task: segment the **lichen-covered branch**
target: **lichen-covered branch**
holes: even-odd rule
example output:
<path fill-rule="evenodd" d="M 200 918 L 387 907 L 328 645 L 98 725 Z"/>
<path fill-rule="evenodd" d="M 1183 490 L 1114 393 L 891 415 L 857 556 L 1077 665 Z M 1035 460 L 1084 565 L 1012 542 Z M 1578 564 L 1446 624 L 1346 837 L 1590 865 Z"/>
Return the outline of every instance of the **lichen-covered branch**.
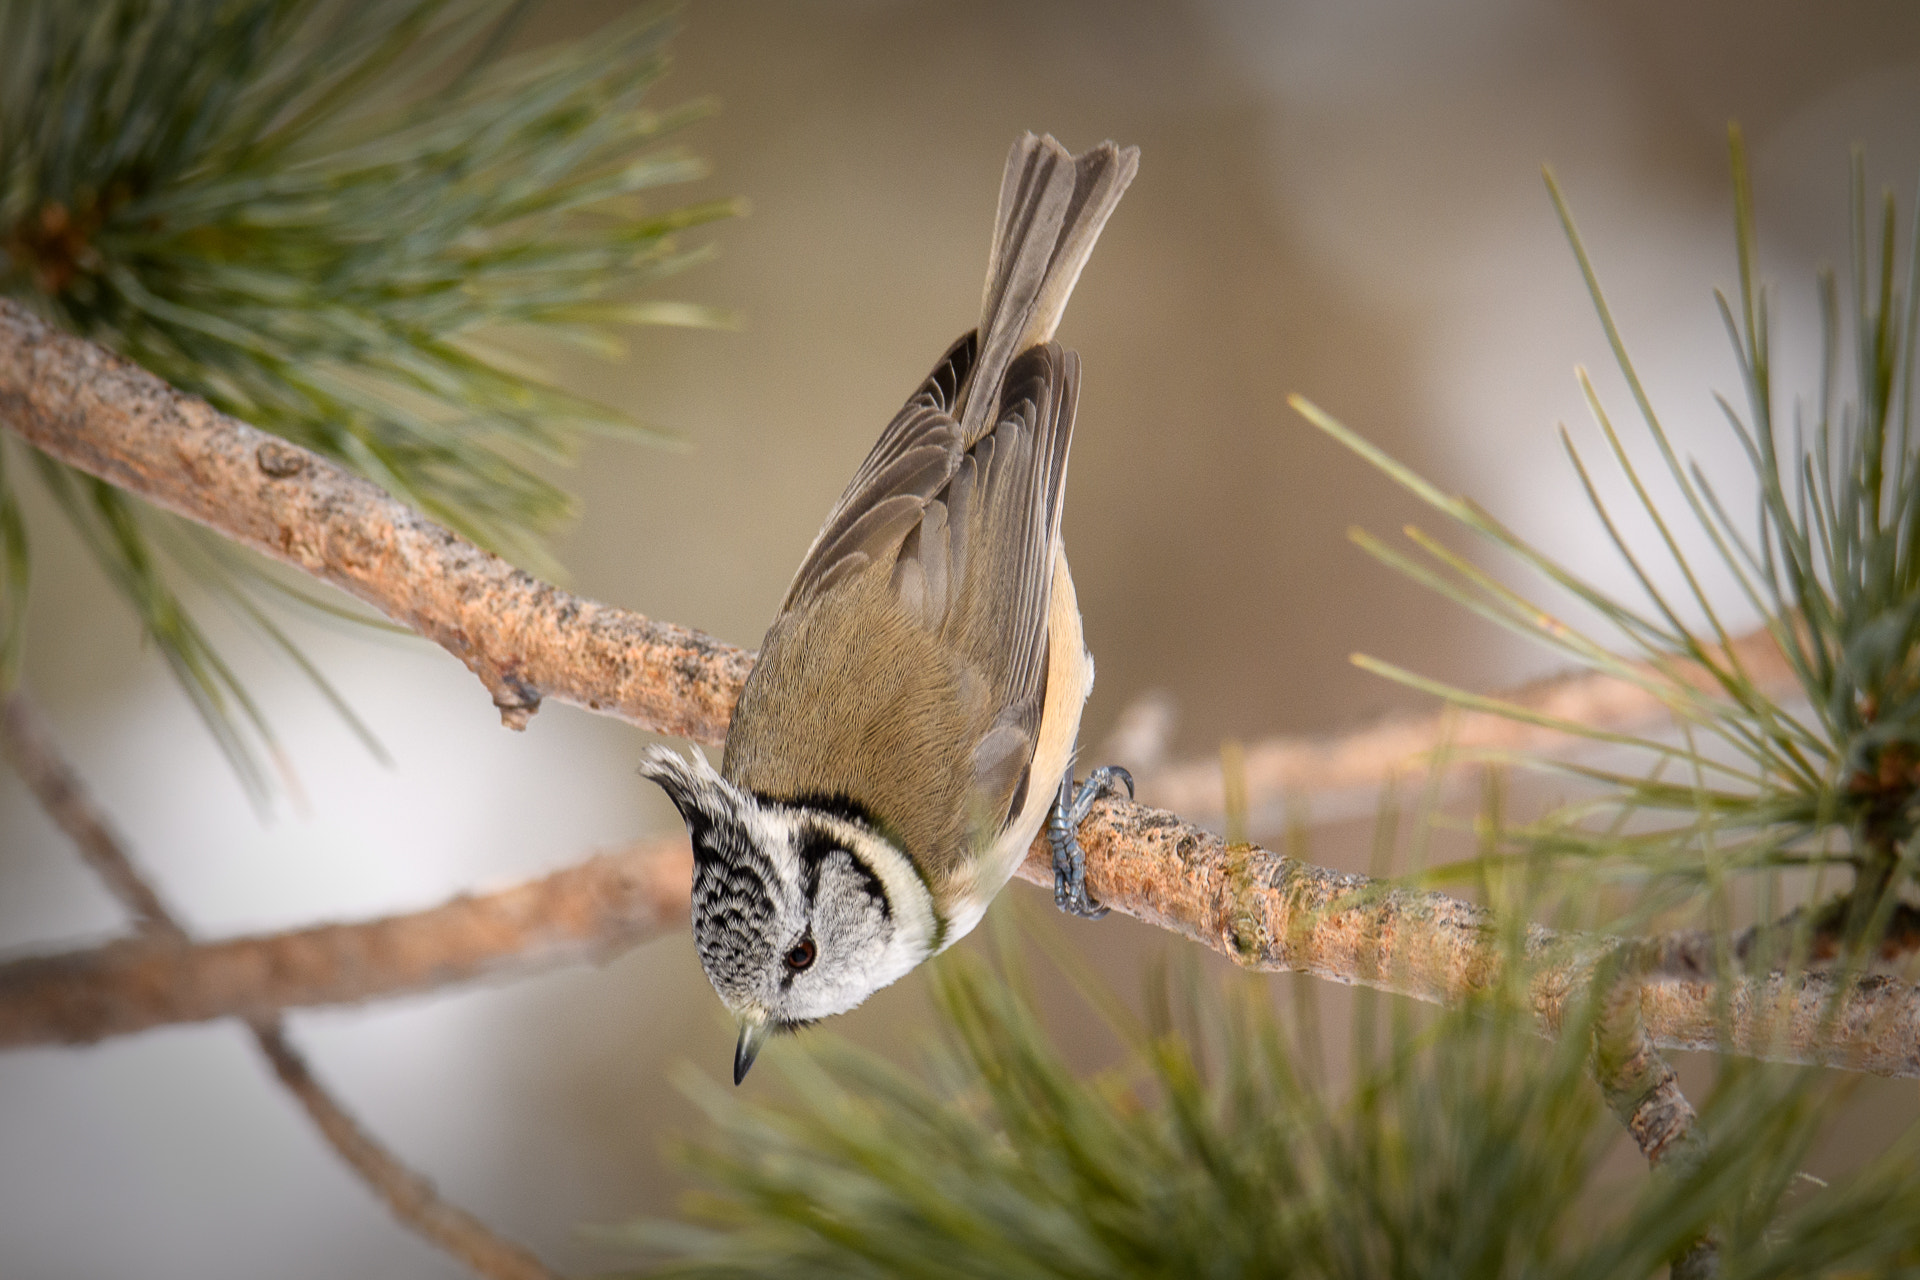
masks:
<path fill-rule="evenodd" d="M 340 588 L 453 653 L 481 678 L 509 727 L 522 727 L 547 696 L 615 715 L 658 732 L 706 742 L 721 741 L 752 655 L 701 633 L 581 598 L 544 583 L 445 529 L 324 458 L 225 415 L 93 344 L 53 328 L 10 299 L 0 298 L 0 423 L 53 457 Z"/>
<path fill-rule="evenodd" d="M 1500 980 L 1504 953 L 1493 913 L 1462 900 L 1315 866 L 1254 846 L 1234 846 L 1173 814 L 1107 800 L 1096 805 L 1080 829 L 1091 895 L 1101 903 L 1217 950 L 1250 970 L 1302 972 L 1341 983 L 1366 985 L 1434 1003 L 1457 1004 Z M 1657 975 L 1639 983 L 1642 1019 L 1651 1042 L 1660 1048 L 1728 1051 L 1769 1060 L 1816 1064 L 1895 1077 L 1920 1077 L 1920 995 L 1911 983 L 1886 975 L 1847 976 L 1818 971 L 1737 976 L 1723 988 L 1710 976 L 1686 981 Z M 1623 948 L 1638 953 L 1642 940 L 1563 933 L 1535 925 L 1526 927 L 1523 954 L 1530 967 L 1529 997 L 1544 1030 L 1554 1033 L 1589 992 L 1597 966 Z M 1053 873 L 1044 842 L 1037 842 L 1018 875 L 1050 887 Z"/>

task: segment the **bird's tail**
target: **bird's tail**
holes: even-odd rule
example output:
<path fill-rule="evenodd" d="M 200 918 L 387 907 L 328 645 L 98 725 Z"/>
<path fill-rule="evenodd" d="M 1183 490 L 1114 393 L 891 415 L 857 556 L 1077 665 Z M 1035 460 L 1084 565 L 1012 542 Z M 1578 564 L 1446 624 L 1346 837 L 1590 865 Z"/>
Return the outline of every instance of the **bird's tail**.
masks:
<path fill-rule="evenodd" d="M 967 405 L 962 410 L 963 433 L 970 439 L 992 424 L 973 420 L 991 413 L 1008 366 L 1020 353 L 1051 338 L 1099 234 L 1137 170 L 1139 149 L 1106 142 L 1076 157 L 1052 137 L 1028 133 L 1014 143 L 1007 160 L 982 307 L 978 353 L 970 383 Z"/>

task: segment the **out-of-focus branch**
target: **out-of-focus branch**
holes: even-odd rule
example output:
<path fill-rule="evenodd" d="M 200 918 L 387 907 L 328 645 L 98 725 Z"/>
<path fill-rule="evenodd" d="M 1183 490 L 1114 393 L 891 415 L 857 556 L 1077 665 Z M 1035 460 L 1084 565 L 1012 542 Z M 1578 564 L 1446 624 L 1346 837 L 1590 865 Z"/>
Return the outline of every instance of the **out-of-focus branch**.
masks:
<path fill-rule="evenodd" d="M 1432 715 L 1402 718 L 1330 738 L 1275 737 L 1246 745 L 1242 751 L 1246 809 L 1252 830 L 1276 830 L 1284 803 L 1304 798 L 1316 820 L 1370 812 L 1378 787 L 1396 776 L 1425 773 L 1442 749 L 1467 757 L 1488 752 L 1564 755 L 1581 745 L 1557 730 L 1485 713 L 1442 711 Z M 1664 723 L 1667 708 L 1644 688 L 1607 676 L 1583 672 L 1537 681 L 1502 698 L 1547 717 L 1608 731 L 1631 731 Z M 1142 800 L 1205 822 L 1226 812 L 1221 762 L 1216 756 L 1135 772 Z M 1734 640 L 1730 654 L 1763 691 L 1776 698 L 1790 698 L 1799 688 L 1775 641 L 1762 629 Z M 1693 682 L 1707 689 L 1710 677 L 1696 669 Z"/>
<path fill-rule="evenodd" d="M 354 1003 L 425 991 L 489 976 L 518 976 L 565 963 L 608 958 L 686 920 L 691 882 L 691 854 L 684 839 L 645 842 L 504 890 L 459 898 L 431 909 L 360 923 L 330 924 L 259 937 L 241 937 L 179 948 L 136 938 L 77 952 L 29 957 L 0 966 L 0 1048 L 42 1043 L 82 1044 L 167 1024 L 236 1017 L 258 1023 L 288 1009 Z"/>
<path fill-rule="evenodd" d="M 305 1059 L 288 1040 L 281 1020 L 275 1016 L 249 1022 L 255 1041 L 279 1077 L 340 1156 L 355 1169 L 400 1220 L 488 1280 L 557 1280 L 532 1254 L 497 1235 L 477 1219 L 440 1199 L 430 1181 L 408 1168 L 366 1132 L 317 1080 Z M 8 695 L 0 724 L 9 758 L 47 812 L 73 840 L 108 887 L 141 922 L 153 948 L 180 955 L 191 950 L 187 933 L 138 870 L 105 816 L 94 807 L 76 773 L 59 753 L 27 695 L 16 690 Z"/>
<path fill-rule="evenodd" d="M 1647 938 L 1641 949 L 1643 971 L 1665 977 L 1686 980 L 1708 980 L 1722 963 L 1739 973 L 1763 972 L 1790 962 L 1818 967 L 1842 959 L 1851 912 L 1850 900 L 1840 896 L 1812 908 L 1800 907 L 1776 920 L 1753 925 L 1723 940 L 1707 930 L 1688 930 Z M 1892 904 L 1886 925 L 1877 935 L 1877 946 L 1862 961 L 1887 966 L 1905 965 L 1920 951 L 1920 910 L 1907 903 Z"/>
<path fill-rule="evenodd" d="M 453 653 L 481 678 L 509 727 L 522 728 L 546 696 L 616 715 L 658 732 L 711 743 L 721 741 L 752 655 L 698 632 L 581 598 L 536 579 L 445 529 L 324 458 L 229 417 L 91 343 L 54 329 L 11 300 L 0 298 L 0 422 L 41 451 L 340 588 Z"/>
<path fill-rule="evenodd" d="M 92 803 L 81 780 L 55 748 L 49 732 L 30 698 L 18 690 L 9 693 L 0 709 L 0 738 L 7 758 L 49 818 L 67 835 L 88 865 L 135 922 L 141 933 L 141 945 L 157 950 L 176 950 L 187 941 L 187 934 L 131 860 L 122 841 Z"/>
<path fill-rule="evenodd" d="M 472 1215 L 441 1199 L 430 1181 L 401 1163 L 346 1112 L 314 1076 L 305 1059 L 287 1040 L 283 1027 L 276 1022 L 254 1027 L 255 1038 L 279 1080 L 299 1102 L 336 1152 L 358 1173 L 404 1223 L 488 1280 L 558 1280 L 555 1276 L 528 1251 L 499 1236 Z"/>

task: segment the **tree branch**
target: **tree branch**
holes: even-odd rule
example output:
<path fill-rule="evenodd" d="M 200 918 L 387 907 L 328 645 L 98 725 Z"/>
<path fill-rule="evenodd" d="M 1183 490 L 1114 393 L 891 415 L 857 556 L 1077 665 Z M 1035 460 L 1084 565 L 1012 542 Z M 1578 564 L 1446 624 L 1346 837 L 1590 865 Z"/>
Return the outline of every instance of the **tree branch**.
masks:
<path fill-rule="evenodd" d="M 488 1280 L 557 1280 L 554 1274 L 523 1248 L 498 1236 L 473 1216 L 441 1199 L 431 1181 L 402 1164 L 347 1113 L 314 1077 L 304 1057 L 291 1046 L 278 1022 L 253 1027 L 257 1042 L 283 1085 L 293 1094 L 338 1154 L 366 1181 L 401 1221 Z"/>
<path fill-rule="evenodd" d="M 16 302 L 0 297 L 0 422 L 54 457 L 346 591 L 453 653 L 482 679 L 510 727 L 523 727 L 545 696 L 611 714 L 653 731 L 710 744 L 720 743 L 753 655 L 702 633 L 578 597 L 539 581 L 459 537 L 325 458 L 220 413 L 96 345 L 51 327 Z M 1399 720 L 1331 740 L 1277 737 L 1245 752 L 1249 803 L 1259 808 L 1294 792 L 1326 796 L 1374 787 L 1441 748 L 1530 749 L 1565 744 L 1564 735 L 1490 715 Z M 1654 722 L 1665 710 L 1651 694 L 1618 680 L 1584 673 L 1528 685 L 1514 700 L 1547 714 L 1616 729 Z M 1200 761 L 1143 775 L 1143 794 L 1177 812 L 1207 815 L 1223 810 L 1219 762 Z M 1769 637 L 1758 631 L 1733 646 L 1745 669 L 1765 688 L 1788 687 L 1790 672 Z"/>
<path fill-rule="evenodd" d="M 485 977 L 516 977 L 565 962 L 609 958 L 685 917 L 690 883 L 690 852 L 678 839 L 602 856 L 528 884 L 390 918 L 175 948 L 134 940 L 0 965 L 0 1048 L 52 1043 L 80 1044 L 178 1022 L 234 1016 L 257 1020 L 286 1009 L 363 1002 Z M 1105 905 L 1215 949 L 1253 970 L 1302 972 L 1443 1004 L 1456 1004 L 1500 981 L 1502 954 L 1493 913 L 1460 900 L 1314 866 L 1253 846 L 1236 846 L 1173 815 L 1120 801 L 1102 801 L 1080 829 L 1091 891 Z M 1920 996 L 1910 984 L 1880 975 L 1852 980 L 1817 972 L 1740 977 L 1723 993 L 1711 977 L 1681 979 L 1655 974 L 1636 984 L 1647 1035 L 1658 1047 L 1730 1051 L 1772 1060 L 1820 1064 L 1887 1076 L 1920 1077 Z M 1525 936 L 1533 1006 L 1545 1030 L 1556 1034 L 1574 1002 L 1585 998 L 1598 964 L 1627 951 L 1642 959 L 1646 941 L 1564 933 L 1532 925 Z M 1018 874 L 1050 889 L 1051 856 L 1041 837 Z"/>
<path fill-rule="evenodd" d="M 1698 1169 L 1706 1156 L 1706 1139 L 1694 1108 L 1685 1097 L 1673 1069 L 1649 1038 L 1642 1010 L 1642 988 L 1638 980 L 1642 948 L 1621 948 L 1603 970 L 1602 1006 L 1594 1029 L 1593 1067 L 1605 1099 L 1654 1171 L 1683 1176 Z M 1718 1243 L 1711 1230 L 1689 1243 L 1671 1263 L 1669 1280 L 1705 1280 L 1718 1274 Z"/>
<path fill-rule="evenodd" d="M 1819 967 L 1843 959 L 1852 904 L 1844 895 L 1813 907 L 1799 907 L 1776 920 L 1757 923 L 1726 939 L 1706 930 L 1680 931 L 1645 939 L 1643 970 L 1671 978 L 1705 981 L 1723 962 L 1739 973 L 1765 972 L 1790 963 Z M 1920 949 L 1920 910 L 1907 903 L 1893 903 L 1871 953 L 1861 958 L 1867 964 L 1894 965 L 1909 961 Z"/>
<path fill-rule="evenodd" d="M 523 728 L 545 696 L 615 715 L 660 733 L 713 743 L 721 741 L 752 655 L 700 633 L 578 597 L 536 579 L 466 541 L 326 459 L 229 417 L 88 341 L 57 331 L 12 300 L 0 298 L 0 422 L 51 456 L 346 591 L 454 654 L 482 679 L 508 727 Z"/>
<path fill-rule="evenodd" d="M 81 780 L 55 748 L 49 732 L 31 699 L 18 690 L 9 693 L 0 712 L 0 740 L 10 763 L 51 820 L 70 838 L 81 856 L 136 923 L 145 946 L 160 950 L 178 950 L 189 938 L 154 889 L 138 871 L 117 834 L 94 807 Z"/>
<path fill-rule="evenodd" d="M 408 1168 L 364 1130 L 318 1081 L 307 1062 L 287 1038 L 281 1019 L 271 1016 L 248 1024 L 258 1047 L 334 1149 L 406 1225 L 490 1280 L 557 1280 L 532 1254 L 492 1232 L 479 1220 L 440 1199 L 429 1180 Z M 50 816 L 67 832 L 111 890 L 142 923 L 154 949 L 177 955 L 191 951 L 188 934 L 140 873 L 104 815 L 94 808 L 76 773 L 61 756 L 27 696 L 16 690 L 7 696 L 2 725 L 8 755 Z"/>
<path fill-rule="evenodd" d="M 1362 875 L 1321 868 L 1251 845 L 1234 846 L 1172 814 L 1118 801 L 1097 802 L 1080 831 L 1091 894 L 1098 902 L 1216 950 L 1251 970 L 1306 973 L 1340 983 L 1365 985 L 1437 1004 L 1457 1004 L 1500 981 L 1503 959 L 1494 913 L 1444 894 L 1395 887 Z M 1660 1048 L 1717 1051 L 1901 1077 L 1920 1077 L 1920 993 L 1908 982 L 1886 976 L 1775 972 L 1730 980 L 1651 978 L 1638 984 L 1647 1035 Z M 1644 940 L 1569 933 L 1529 924 L 1524 943 L 1531 1003 L 1544 1031 L 1557 1035 L 1566 1017 L 1589 993 L 1597 966 L 1624 950 L 1638 956 Z M 1017 875 L 1051 888 L 1051 861 L 1044 840 L 1037 841 Z"/>

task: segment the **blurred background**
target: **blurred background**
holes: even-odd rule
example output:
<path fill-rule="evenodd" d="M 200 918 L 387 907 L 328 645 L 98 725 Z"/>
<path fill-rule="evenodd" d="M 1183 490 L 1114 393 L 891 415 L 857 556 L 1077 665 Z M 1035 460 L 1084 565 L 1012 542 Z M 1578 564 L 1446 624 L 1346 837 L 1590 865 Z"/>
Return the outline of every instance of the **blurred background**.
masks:
<path fill-rule="evenodd" d="M 683 140 L 714 167 L 698 195 L 747 197 L 752 215 L 702 231 L 720 255 L 661 292 L 738 311 L 739 332 L 637 332 L 626 362 L 568 366 L 567 382 L 686 438 L 686 452 L 595 445 L 569 476 L 584 513 L 558 548 L 580 592 L 755 646 L 802 551 L 879 428 L 976 312 L 1003 153 L 1021 130 L 1051 131 L 1076 150 L 1106 138 L 1141 146 L 1141 171 L 1088 268 L 1059 336 L 1083 355 L 1084 383 L 1064 527 L 1099 677 L 1082 740 L 1098 744 L 1130 702 L 1163 688 L 1179 711 L 1173 753 L 1204 757 L 1227 739 L 1338 733 L 1421 704 L 1346 662 L 1360 649 L 1473 688 L 1500 689 L 1546 673 L 1546 660 L 1392 576 L 1345 541 L 1350 525 L 1391 535 L 1416 509 L 1285 407 L 1302 392 L 1447 489 L 1468 492 L 1541 546 L 1605 585 L 1630 589 L 1559 450 L 1556 423 L 1597 446 L 1572 370 L 1586 363 L 1623 423 L 1631 409 L 1539 176 L 1546 163 L 1561 182 L 1666 427 L 1738 499 L 1743 464 L 1710 396 L 1738 385 L 1710 290 L 1735 284 L 1725 126 L 1737 118 L 1749 139 L 1782 388 L 1814 386 L 1816 266 L 1845 261 L 1847 148 L 1864 145 L 1871 189 L 1890 182 L 1908 205 L 1920 167 L 1920 9 L 1903 0 L 1774 6 L 1610 0 L 986 2 L 702 0 L 688 5 L 660 102 L 714 96 L 722 110 Z M 557 704 L 510 734 L 465 669 L 425 644 L 310 626 L 300 634 L 395 757 L 381 769 L 295 674 L 263 657 L 245 673 L 278 724 L 306 793 L 262 822 L 181 696 L 77 547 L 41 543 L 27 677 L 87 778 L 183 917 L 208 937 L 386 913 L 540 873 L 678 822 L 633 769 L 644 735 Z M 683 934 L 597 968 L 292 1019 L 292 1034 L 362 1120 L 457 1201 L 566 1270 L 608 1266 L 578 1228 L 671 1209 L 681 1178 L 663 1149 L 701 1122 L 671 1083 L 682 1070 L 722 1076 L 733 1036 Z M 170 1028 L 88 1049 L 0 1053 L 0 1271 L 20 1277 L 454 1277 L 458 1267 L 398 1227 L 315 1136 L 236 1027 Z M 110 935 L 119 915 L 10 774 L 0 777 L 0 950 L 17 953 Z M 994 913 L 1065 938 L 1127 994 L 1175 942 L 1131 921 L 1058 921 L 1043 894 L 1016 882 Z M 904 1054 L 934 1027 L 920 981 L 910 978 L 835 1024 L 834 1032 Z M 1829 1158 L 1915 1109 L 1910 1083 L 1864 1086 Z M 589 32 L 620 5 L 550 0 L 521 31 L 525 44 Z M 1042 996 L 1089 1068 L 1113 1049 L 1076 996 Z M 1368 822 L 1315 827 L 1314 860 L 1363 868 Z"/>

